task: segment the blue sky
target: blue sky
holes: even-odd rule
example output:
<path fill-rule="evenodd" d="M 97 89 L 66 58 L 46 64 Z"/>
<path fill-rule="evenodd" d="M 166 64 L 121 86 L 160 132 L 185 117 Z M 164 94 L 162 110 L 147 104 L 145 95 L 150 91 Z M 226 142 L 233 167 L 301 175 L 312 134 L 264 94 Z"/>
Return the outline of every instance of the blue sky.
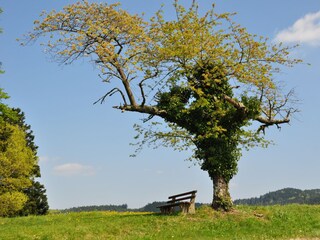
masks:
<path fill-rule="evenodd" d="M 191 163 L 183 160 L 190 155 L 186 152 L 175 152 L 169 148 L 146 149 L 134 159 L 128 156 L 134 152 L 134 148 L 129 145 L 135 134 L 132 126 L 144 116 L 133 113 L 122 113 L 112 108 L 114 98 L 101 105 L 92 104 L 107 91 L 108 86 L 100 82 L 97 72 L 92 64 L 81 60 L 69 66 L 61 66 L 51 60 L 39 43 L 22 48 L 16 40 L 33 28 L 33 21 L 37 19 L 42 10 L 60 9 L 65 5 L 77 2 L 72 0 L 51 1 L 12 0 L 0 2 L 0 7 L 5 11 L 0 16 L 0 25 L 5 31 L 0 36 L 0 60 L 6 73 L 0 76 L 0 85 L 12 98 L 7 102 L 12 106 L 21 108 L 26 114 L 27 123 L 32 126 L 39 149 L 40 164 L 42 176 L 41 181 L 46 187 L 50 207 L 55 210 L 77 206 L 126 203 L 131 207 L 141 207 L 150 202 L 164 200 L 171 194 L 198 189 L 197 201 L 210 202 L 212 198 L 212 184 L 207 174 Z M 233 199 L 258 196 L 267 192 L 286 187 L 294 187 L 304 189 L 320 188 L 319 126 L 320 54 L 320 6 L 318 0 L 276 0 L 263 1 L 249 0 L 238 1 L 226 0 L 216 0 L 215 4 L 218 12 L 238 12 L 234 20 L 247 28 L 249 32 L 269 37 L 271 41 L 282 41 L 289 44 L 300 42 L 301 46 L 292 53 L 312 65 L 302 64 L 292 69 L 284 69 L 278 78 L 285 80 L 288 88 L 294 88 L 301 101 L 299 107 L 301 111 L 289 125 L 283 126 L 281 130 L 271 129 L 267 132 L 268 138 L 273 139 L 276 144 L 266 149 L 257 148 L 244 153 L 239 163 L 239 172 L 229 184 Z M 164 3 L 167 17 L 173 17 L 172 1 L 121 0 L 122 7 L 132 13 L 146 12 L 146 16 L 151 16 Z M 212 5 L 212 1 L 199 1 L 200 9 L 207 10 Z M 188 6 L 192 1 L 184 0 L 180 2 Z M 111 3 L 116 1 L 105 1 Z"/>

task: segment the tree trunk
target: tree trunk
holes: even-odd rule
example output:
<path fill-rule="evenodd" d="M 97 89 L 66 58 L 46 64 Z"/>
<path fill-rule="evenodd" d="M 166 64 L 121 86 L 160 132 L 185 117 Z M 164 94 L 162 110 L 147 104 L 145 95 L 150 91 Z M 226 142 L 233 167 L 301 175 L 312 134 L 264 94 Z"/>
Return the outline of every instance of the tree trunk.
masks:
<path fill-rule="evenodd" d="M 214 192 L 213 197 L 212 208 L 216 210 L 229 211 L 232 209 L 233 205 L 229 191 L 229 184 L 225 179 L 224 177 L 220 176 L 215 176 L 217 177 L 213 177 L 213 184 Z"/>

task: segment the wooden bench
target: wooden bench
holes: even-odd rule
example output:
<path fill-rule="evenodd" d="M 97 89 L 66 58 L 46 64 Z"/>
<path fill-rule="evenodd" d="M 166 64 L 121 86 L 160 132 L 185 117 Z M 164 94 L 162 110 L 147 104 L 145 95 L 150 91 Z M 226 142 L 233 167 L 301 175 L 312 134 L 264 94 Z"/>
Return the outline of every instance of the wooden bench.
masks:
<path fill-rule="evenodd" d="M 158 207 L 156 208 L 160 208 L 161 213 L 164 214 L 170 214 L 174 212 L 175 211 L 175 207 L 178 207 L 179 206 L 182 213 L 187 214 L 194 214 L 195 212 L 195 202 L 196 192 L 198 191 L 194 190 L 196 191 L 192 191 L 175 195 L 171 196 L 168 197 L 169 201 L 166 202 L 166 204 Z M 185 201 L 185 200 L 189 200 L 190 201 Z"/>

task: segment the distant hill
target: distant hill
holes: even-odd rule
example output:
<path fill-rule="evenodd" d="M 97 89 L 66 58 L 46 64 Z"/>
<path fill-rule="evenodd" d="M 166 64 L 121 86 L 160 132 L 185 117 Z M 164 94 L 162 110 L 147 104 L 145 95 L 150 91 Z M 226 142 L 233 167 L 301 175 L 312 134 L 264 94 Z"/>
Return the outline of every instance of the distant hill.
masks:
<path fill-rule="evenodd" d="M 308 190 L 301 190 L 293 188 L 285 188 L 277 191 L 271 192 L 270 192 L 257 198 L 257 197 L 253 198 L 236 200 L 235 199 L 234 204 L 239 205 L 273 205 L 298 204 L 320 204 L 320 189 Z"/>

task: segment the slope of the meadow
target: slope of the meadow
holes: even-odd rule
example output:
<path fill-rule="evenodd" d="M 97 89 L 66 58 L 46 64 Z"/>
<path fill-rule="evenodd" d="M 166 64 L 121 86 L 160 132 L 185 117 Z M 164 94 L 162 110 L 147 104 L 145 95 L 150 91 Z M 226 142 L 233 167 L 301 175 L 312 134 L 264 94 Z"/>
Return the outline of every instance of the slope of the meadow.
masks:
<path fill-rule="evenodd" d="M 320 206 L 296 205 L 288 205 L 286 206 L 252 207 L 244 206 L 239 206 L 231 213 L 224 213 L 216 212 L 207 207 L 202 207 L 193 215 L 187 215 L 177 214 L 168 216 L 152 213 L 122 212 L 92 212 L 70 213 L 51 213 L 45 216 L 35 216 L 12 218 L 0 218 L 0 240 L 15 239 L 101 239 L 228 239 L 247 239 L 320 239 Z"/>

